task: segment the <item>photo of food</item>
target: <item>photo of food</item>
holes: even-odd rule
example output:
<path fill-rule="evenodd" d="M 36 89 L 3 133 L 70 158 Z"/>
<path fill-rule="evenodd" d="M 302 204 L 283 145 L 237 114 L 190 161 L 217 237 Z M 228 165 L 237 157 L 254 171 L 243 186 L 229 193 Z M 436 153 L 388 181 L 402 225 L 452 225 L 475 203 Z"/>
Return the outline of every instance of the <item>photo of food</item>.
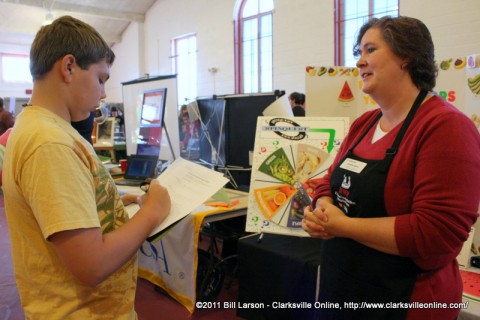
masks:
<path fill-rule="evenodd" d="M 473 94 L 475 95 L 479 95 L 480 93 L 480 73 L 475 76 L 471 78 L 467 78 L 467 83 L 468 87 Z"/>
<path fill-rule="evenodd" d="M 292 166 L 283 148 L 278 149 L 269 156 L 265 160 L 261 165 L 258 170 L 280 181 L 293 185 L 294 183 L 294 171 Z"/>
<path fill-rule="evenodd" d="M 259 188 L 254 190 L 256 200 L 263 214 L 266 218 L 270 220 L 283 208 L 287 206 L 289 202 L 292 197 L 296 192 L 295 188 L 289 185 L 276 185 L 269 187 L 263 188 Z"/>
<path fill-rule="evenodd" d="M 333 161 L 349 126 L 349 119 L 345 117 L 340 118 L 324 117 L 282 117 L 266 116 L 258 118 L 254 149 L 252 153 L 251 175 L 247 213 L 246 232 L 261 232 L 302 236 L 308 236 L 302 228 L 302 224 L 304 208 L 311 205 L 313 195 L 322 178 Z"/>
<path fill-rule="evenodd" d="M 294 178 L 296 182 L 304 183 L 308 178 L 312 176 L 317 169 L 328 157 L 328 153 L 314 146 L 301 143 L 297 145 L 297 156 L 295 165 L 296 167 Z"/>
<path fill-rule="evenodd" d="M 295 186 L 297 191 L 293 198 L 292 197 L 292 202 L 290 208 L 290 219 L 288 225 L 289 227 L 293 227 L 293 226 L 298 224 L 297 221 L 303 219 L 303 213 L 305 206 L 311 205 L 311 200 L 313 196 L 314 191 L 316 187 L 320 182 L 321 178 L 313 178 L 315 179 L 310 179 L 303 183 L 303 185 L 297 184 Z"/>
<path fill-rule="evenodd" d="M 279 148 L 266 157 L 264 161 L 259 165 L 258 171 L 265 175 L 255 182 L 258 187 L 254 189 L 254 193 L 257 204 L 265 219 L 273 223 L 284 227 L 295 228 L 301 227 L 301 221 L 303 218 L 303 211 L 304 207 L 310 205 L 315 186 L 318 185 L 319 177 L 323 170 L 319 170 L 328 158 L 330 154 L 312 145 L 303 143 L 285 145 L 284 148 Z"/>

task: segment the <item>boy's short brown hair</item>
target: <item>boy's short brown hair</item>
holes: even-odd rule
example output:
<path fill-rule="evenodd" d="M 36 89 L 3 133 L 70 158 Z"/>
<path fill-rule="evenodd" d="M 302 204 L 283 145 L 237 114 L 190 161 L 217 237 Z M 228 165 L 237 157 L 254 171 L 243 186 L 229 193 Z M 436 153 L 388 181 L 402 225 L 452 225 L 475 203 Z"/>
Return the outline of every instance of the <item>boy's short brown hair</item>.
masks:
<path fill-rule="evenodd" d="M 30 70 L 34 80 L 41 78 L 52 69 L 54 63 L 66 55 L 72 54 L 75 58 L 78 65 L 85 70 L 92 64 L 97 63 L 104 59 L 110 65 L 114 63 L 115 55 L 111 49 L 105 41 L 95 29 L 89 25 L 77 19 L 70 16 L 63 16 L 53 21 L 50 25 L 43 26 L 37 33 L 30 50 Z"/>

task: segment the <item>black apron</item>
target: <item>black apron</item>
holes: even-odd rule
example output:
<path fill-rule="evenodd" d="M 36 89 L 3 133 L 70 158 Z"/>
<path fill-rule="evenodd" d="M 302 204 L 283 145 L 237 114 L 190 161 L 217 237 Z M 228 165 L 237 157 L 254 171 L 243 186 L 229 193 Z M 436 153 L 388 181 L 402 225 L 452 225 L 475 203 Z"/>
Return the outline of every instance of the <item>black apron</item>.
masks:
<path fill-rule="evenodd" d="M 405 319 L 409 308 L 400 308 L 392 309 L 380 308 L 366 309 L 362 303 L 409 303 L 417 275 L 422 271 L 408 258 L 383 253 L 346 238 L 335 238 L 323 242 L 322 259 L 320 278 L 320 302 L 327 302 L 338 303 L 341 309 L 327 308 L 318 310 L 319 319 L 390 319 Z M 426 91 L 420 91 L 391 148 L 387 149 L 384 160 L 369 160 L 358 157 L 353 153 L 354 149 L 381 117 L 381 112 L 348 151 L 333 172 L 330 180 L 332 193 L 335 205 L 341 208 L 347 216 L 365 218 L 388 216 L 384 200 L 385 185 L 388 171 L 399 145 L 417 110 L 426 96 Z M 346 159 L 360 161 L 349 167 L 344 166 Z M 362 170 L 354 169 L 359 162 L 367 165 Z"/>

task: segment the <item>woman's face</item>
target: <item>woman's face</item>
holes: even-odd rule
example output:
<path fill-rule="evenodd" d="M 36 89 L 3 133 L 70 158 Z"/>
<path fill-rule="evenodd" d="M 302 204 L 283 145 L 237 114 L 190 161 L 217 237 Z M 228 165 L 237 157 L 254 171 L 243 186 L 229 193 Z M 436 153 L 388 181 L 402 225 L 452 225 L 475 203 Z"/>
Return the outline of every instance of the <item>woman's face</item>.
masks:
<path fill-rule="evenodd" d="M 289 101 L 291 107 L 293 108 L 295 106 L 295 102 L 292 98 L 288 97 L 288 101 Z"/>
<path fill-rule="evenodd" d="M 389 46 L 384 40 L 380 30 L 377 28 L 372 28 L 366 31 L 362 38 L 360 46 L 360 57 L 356 65 L 360 70 L 360 74 L 363 81 L 362 91 L 373 96 L 378 94 L 389 88 L 395 88 L 405 76 L 409 76 L 407 69 L 402 68 L 405 62 L 400 58 L 394 54 Z"/>

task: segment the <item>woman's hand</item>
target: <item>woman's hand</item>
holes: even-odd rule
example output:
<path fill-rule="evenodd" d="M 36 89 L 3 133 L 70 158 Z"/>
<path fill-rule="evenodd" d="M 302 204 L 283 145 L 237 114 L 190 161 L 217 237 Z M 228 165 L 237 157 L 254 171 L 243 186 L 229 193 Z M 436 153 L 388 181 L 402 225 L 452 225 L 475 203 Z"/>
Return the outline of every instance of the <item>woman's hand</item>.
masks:
<path fill-rule="evenodd" d="M 304 218 L 302 222 L 303 229 L 312 237 L 327 240 L 337 237 L 348 238 L 385 253 L 398 255 L 399 253 L 394 234 L 395 223 L 396 217 L 362 218 L 355 218 L 346 216 L 344 212 L 327 199 L 322 199 L 317 200 L 316 207 L 313 211 L 308 206 L 304 211 Z"/>
<path fill-rule="evenodd" d="M 304 216 L 302 222 L 302 227 L 311 237 L 315 238 L 319 238 L 324 240 L 328 240 L 333 238 L 333 236 L 327 233 L 321 223 L 322 216 L 324 220 L 325 219 L 329 219 L 321 213 L 315 213 L 315 211 L 322 211 L 318 208 L 312 211 L 311 207 L 307 206 L 304 210 Z"/>
<path fill-rule="evenodd" d="M 340 236 L 339 232 L 341 225 L 348 217 L 337 207 L 330 202 L 323 199 L 319 199 L 316 204 L 316 208 L 312 211 L 311 207 L 306 207 L 304 211 L 304 218 L 302 222 L 302 227 L 311 237 L 320 238 L 326 240 L 331 239 L 336 236 Z"/>

